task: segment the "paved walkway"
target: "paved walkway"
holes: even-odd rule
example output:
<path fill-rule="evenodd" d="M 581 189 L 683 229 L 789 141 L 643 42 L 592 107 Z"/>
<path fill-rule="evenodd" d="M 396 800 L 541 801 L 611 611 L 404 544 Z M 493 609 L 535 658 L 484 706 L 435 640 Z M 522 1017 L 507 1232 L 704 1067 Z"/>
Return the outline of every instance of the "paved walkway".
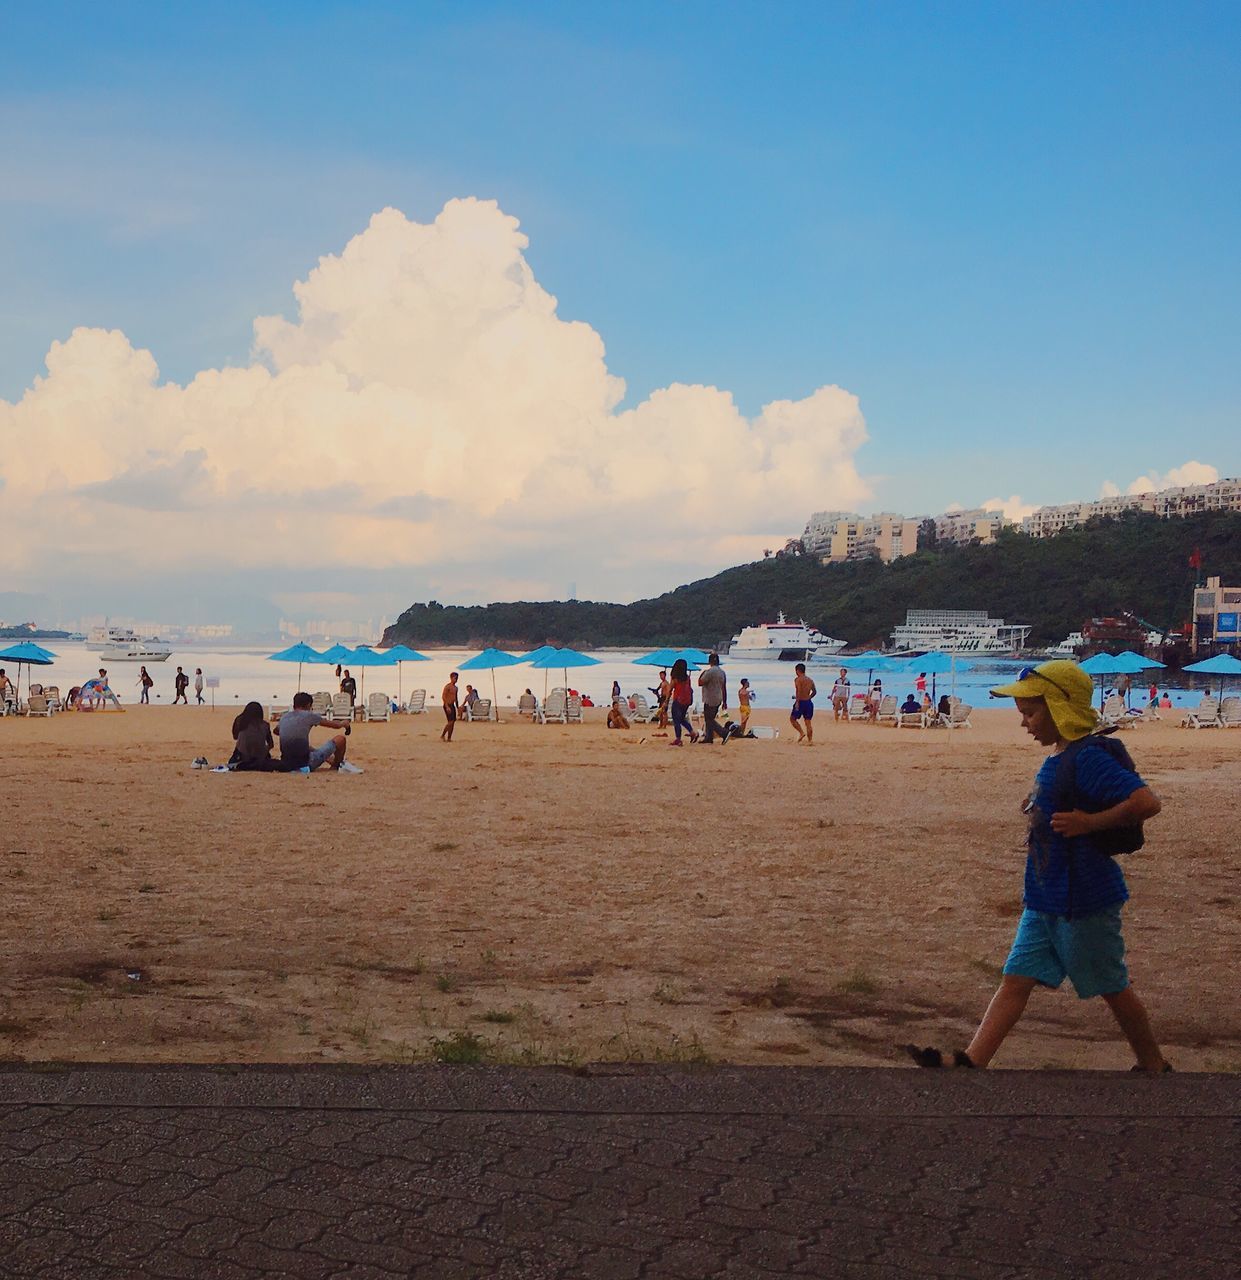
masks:
<path fill-rule="evenodd" d="M 572 1278 L 853 1277 L 882 1280 L 920 1276 L 1011 1278 L 1187 1277 L 1234 1280 L 1241 1274 L 1241 1077 L 845 1070 L 601 1068 L 587 1073 L 479 1068 L 29 1068 L 0 1066 L 0 1277 L 247 1279 L 258 1277 Z"/>

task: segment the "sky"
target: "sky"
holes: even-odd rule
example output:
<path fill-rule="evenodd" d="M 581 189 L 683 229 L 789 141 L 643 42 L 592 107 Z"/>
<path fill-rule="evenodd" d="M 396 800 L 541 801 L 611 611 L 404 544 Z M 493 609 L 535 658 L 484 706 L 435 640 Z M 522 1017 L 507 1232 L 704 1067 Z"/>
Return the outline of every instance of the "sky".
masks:
<path fill-rule="evenodd" d="M 1231 3 L 1039 3 L 326 4 L 13 6 L 0 50 L 0 535 L 6 544 L 4 587 L 121 613 L 171 604 L 213 616 L 245 597 L 295 616 L 392 616 L 412 600 L 643 597 L 762 554 L 823 508 L 930 513 L 992 501 L 1010 512 L 1148 484 L 1241 474 L 1239 173 L 1241 8 Z"/>

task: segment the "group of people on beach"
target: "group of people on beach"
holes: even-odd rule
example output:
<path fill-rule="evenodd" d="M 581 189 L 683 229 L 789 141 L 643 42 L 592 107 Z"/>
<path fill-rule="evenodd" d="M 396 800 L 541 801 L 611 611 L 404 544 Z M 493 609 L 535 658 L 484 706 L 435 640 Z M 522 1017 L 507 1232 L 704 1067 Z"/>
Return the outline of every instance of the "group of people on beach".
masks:
<path fill-rule="evenodd" d="M 191 680 L 182 667 L 178 665 L 174 679 L 174 694 L 173 705 L 179 704 L 188 705 L 188 692 Z M 150 692 L 155 682 L 144 664 L 140 669 L 136 683 L 140 691 L 140 704 L 150 704 Z M 205 678 L 202 670 L 199 666 L 195 671 L 193 682 L 197 705 L 204 705 L 205 701 L 203 694 L 205 686 Z"/>

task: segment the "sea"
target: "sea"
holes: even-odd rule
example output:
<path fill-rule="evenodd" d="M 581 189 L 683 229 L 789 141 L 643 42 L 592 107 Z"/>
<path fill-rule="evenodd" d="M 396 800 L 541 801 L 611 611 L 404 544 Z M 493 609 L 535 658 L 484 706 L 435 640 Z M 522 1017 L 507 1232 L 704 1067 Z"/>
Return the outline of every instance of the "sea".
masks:
<path fill-rule="evenodd" d="M 174 675 L 179 664 L 191 678 L 190 701 L 194 700 L 192 682 L 197 667 L 214 687 L 203 690 L 207 705 L 236 708 L 252 699 L 270 705 L 287 706 L 298 687 L 298 665 L 269 660 L 270 650 L 250 647 L 177 647 L 167 662 L 145 664 L 155 683 L 150 695 L 153 706 L 173 703 Z M 485 698 L 494 693 L 501 709 L 515 702 L 528 687 L 542 700 L 546 688 L 567 684 L 602 705 L 609 700 L 614 679 L 626 695 L 648 691 L 658 680 L 658 670 L 633 663 L 645 651 L 609 649 L 592 652 L 599 665 L 562 671 L 535 670 L 526 664 L 489 671 L 460 672 L 460 685 L 474 684 Z M 402 663 L 399 668 L 351 669 L 363 693 L 381 691 L 402 702 L 412 689 L 425 689 L 432 704 L 450 674 L 477 650 L 455 649 L 428 650 L 427 661 Z M 1039 659 L 970 659 L 968 668 L 934 678 L 937 693 L 951 692 L 977 708 L 993 702 L 986 691 Z M 732 693 L 741 677 L 749 678 L 757 707 L 785 709 L 792 701 L 793 664 L 775 661 L 732 661 L 722 658 Z M 62 693 L 96 675 L 102 655 L 79 642 L 42 641 L 58 657 L 50 667 L 27 669 L 36 682 L 57 685 Z M 1200 676 L 1169 672 L 1167 687 L 1175 706 L 1196 705 L 1205 690 L 1218 688 Z M 109 663 L 109 683 L 123 704 L 137 703 L 139 663 Z M 335 664 L 303 666 L 300 687 L 309 692 L 338 689 Z M 880 672 L 885 691 L 902 697 L 914 689 L 914 676 Z M 824 703 L 837 669 L 830 661 L 809 664 Z M 868 672 L 856 668 L 849 674 L 856 690 L 865 687 Z"/>

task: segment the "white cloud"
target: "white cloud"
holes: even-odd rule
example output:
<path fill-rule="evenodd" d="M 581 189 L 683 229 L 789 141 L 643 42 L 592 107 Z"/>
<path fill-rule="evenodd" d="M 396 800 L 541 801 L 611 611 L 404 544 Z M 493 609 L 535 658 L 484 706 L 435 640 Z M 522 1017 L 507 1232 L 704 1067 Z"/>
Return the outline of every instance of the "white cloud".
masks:
<path fill-rule="evenodd" d="M 1154 472 L 1142 475 L 1133 480 L 1127 488 L 1125 493 L 1132 494 L 1156 491 L 1173 487 L 1212 483 L 1219 479 L 1219 471 L 1213 466 L 1192 460 L 1173 468 L 1164 474 Z"/>
<path fill-rule="evenodd" d="M 1024 502 L 1020 495 L 1014 494 L 1007 498 L 996 497 L 986 500 L 982 505 L 982 510 L 990 512 L 1000 512 L 1008 521 L 1017 522 L 1030 515 L 1037 509 L 1037 504 Z"/>
<path fill-rule="evenodd" d="M 367 229 L 296 284 L 297 318 L 257 318 L 254 361 L 244 367 L 204 370 L 185 385 L 160 384 L 155 358 L 115 331 L 79 328 L 47 354 L 47 370 L 16 404 L 0 400 L 6 486 L 0 518 L 9 575 L 17 584 L 91 570 L 99 558 L 149 575 L 207 557 L 215 570 L 317 570 L 339 580 L 352 568 L 387 569 L 402 583 L 417 569 L 460 584 L 455 598 L 496 598 L 541 584 L 554 595 L 575 578 L 582 594 L 635 595 L 672 586 L 666 566 L 699 563 L 704 571 L 758 553 L 823 505 L 851 508 L 870 496 L 853 460 L 867 433 L 855 396 L 830 385 L 799 401 L 775 401 L 748 419 L 720 388 L 674 384 L 620 413 L 625 383 L 608 371 L 602 338 L 587 323 L 563 321 L 524 258 L 527 239 L 494 202 L 450 200 L 432 224 L 417 224 L 392 208 L 374 215 Z"/>

